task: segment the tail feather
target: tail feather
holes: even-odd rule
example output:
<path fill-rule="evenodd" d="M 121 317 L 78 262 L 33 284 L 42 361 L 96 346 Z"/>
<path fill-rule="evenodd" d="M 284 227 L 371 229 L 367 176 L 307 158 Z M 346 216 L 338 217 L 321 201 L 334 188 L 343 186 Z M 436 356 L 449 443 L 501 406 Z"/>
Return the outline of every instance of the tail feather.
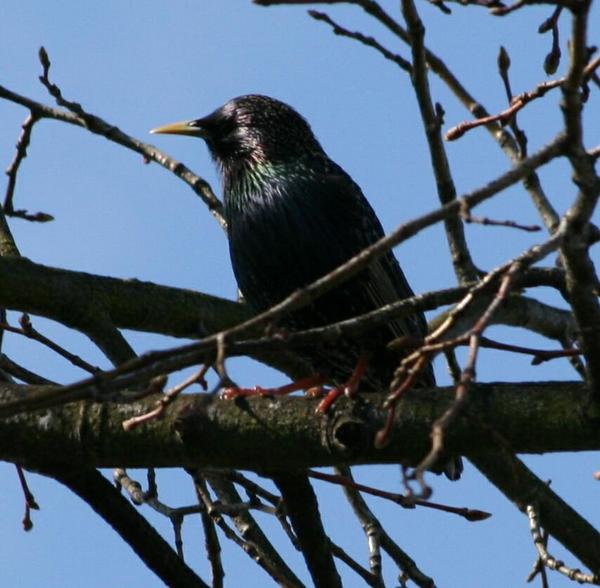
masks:
<path fill-rule="evenodd" d="M 444 463 L 443 468 L 443 472 L 448 479 L 452 481 L 456 481 L 459 480 L 463 471 L 463 462 L 461 456 L 450 456 L 448 460 Z"/>

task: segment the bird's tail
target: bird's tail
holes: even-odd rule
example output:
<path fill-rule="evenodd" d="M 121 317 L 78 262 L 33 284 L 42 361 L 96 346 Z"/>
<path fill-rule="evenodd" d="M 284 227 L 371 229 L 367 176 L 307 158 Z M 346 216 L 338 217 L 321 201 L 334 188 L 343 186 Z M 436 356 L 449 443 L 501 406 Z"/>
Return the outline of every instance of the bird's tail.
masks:
<path fill-rule="evenodd" d="M 463 462 L 461 456 L 450 456 L 445 462 L 443 466 L 443 472 L 448 479 L 452 481 L 456 481 L 459 480 L 463 471 Z"/>

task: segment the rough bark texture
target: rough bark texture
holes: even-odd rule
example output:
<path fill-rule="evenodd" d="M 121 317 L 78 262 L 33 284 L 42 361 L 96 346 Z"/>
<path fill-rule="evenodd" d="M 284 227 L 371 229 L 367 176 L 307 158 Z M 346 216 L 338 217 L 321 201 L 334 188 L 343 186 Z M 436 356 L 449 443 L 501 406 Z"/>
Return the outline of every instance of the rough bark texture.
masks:
<path fill-rule="evenodd" d="M 351 403 L 342 398 L 331 415 L 315 416 L 317 400 L 302 397 L 256 398 L 240 401 L 227 401 L 204 395 L 186 395 L 177 400 L 164 417 L 127 432 L 122 429 L 122 421 L 151 409 L 155 399 L 126 404 L 80 402 L 61 408 L 20 414 L 0 421 L 0 459 L 32 466 L 59 455 L 83 461 L 91 467 L 169 467 L 182 466 L 227 467 L 256 470 L 290 470 L 341 463 L 354 464 L 413 462 L 429 449 L 431 424 L 447 407 L 454 397 L 451 388 L 412 390 L 399 405 L 389 445 L 382 449 L 373 448 L 373 436 L 382 424 L 385 414 L 379 407 L 383 399 L 382 395 L 370 395 Z M 451 452 L 466 455 L 489 452 L 494 446 L 490 431 L 519 454 L 600 449 L 600 428 L 594 418 L 586 416 L 587 388 L 578 382 L 547 382 L 532 384 L 482 384 L 473 389 L 466 415 L 447 432 L 446 445 Z M 0 383 L 0 404 L 35 388 Z"/>

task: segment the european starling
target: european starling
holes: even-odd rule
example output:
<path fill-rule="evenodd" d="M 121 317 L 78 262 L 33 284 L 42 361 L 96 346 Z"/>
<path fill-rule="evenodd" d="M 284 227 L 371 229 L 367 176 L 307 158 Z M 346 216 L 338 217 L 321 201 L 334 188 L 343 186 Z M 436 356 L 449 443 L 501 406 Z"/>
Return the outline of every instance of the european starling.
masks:
<path fill-rule="evenodd" d="M 305 119 L 288 105 L 267 96 L 245 95 L 231 100 L 204 118 L 166 125 L 151 132 L 197 136 L 204 139 L 221 173 L 232 266 L 240 290 L 255 312 L 264 311 L 294 292 L 328 273 L 382 237 L 384 232 L 378 218 L 359 187 L 345 171 L 327 156 Z M 359 364 L 367 368 L 360 382 L 361 389 L 382 390 L 388 386 L 402 355 L 387 348 L 389 342 L 399 337 L 423 338 L 427 329 L 423 314 L 419 312 L 409 317 L 394 319 L 357 340 L 300 349 L 299 353 L 316 372 L 338 386 L 348 381 Z M 357 275 L 281 321 L 281 326 L 296 330 L 317 327 L 350 318 L 414 295 L 394 255 L 389 251 Z M 427 366 L 415 385 L 426 386 L 435 384 L 431 366 Z M 459 477 L 455 467 L 446 470 L 449 477 Z"/>

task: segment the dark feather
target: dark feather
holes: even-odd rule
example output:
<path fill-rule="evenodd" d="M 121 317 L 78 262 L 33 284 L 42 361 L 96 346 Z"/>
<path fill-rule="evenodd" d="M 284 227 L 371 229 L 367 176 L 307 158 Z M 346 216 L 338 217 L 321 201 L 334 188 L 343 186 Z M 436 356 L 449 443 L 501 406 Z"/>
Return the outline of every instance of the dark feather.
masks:
<path fill-rule="evenodd" d="M 249 303 L 258 311 L 265 310 L 291 293 L 328 273 L 382 237 L 383 230 L 374 212 L 358 187 L 344 171 L 328 160 L 314 158 L 309 172 L 302 168 L 272 177 L 266 174 L 257 182 L 244 187 L 232 186 L 225 191 L 228 219 L 231 257 L 238 285 Z M 290 317 L 284 323 L 297 329 L 320 326 L 356 316 L 413 294 L 393 254 L 389 253 L 373 263 L 369 268 Z M 318 348 L 304 351 L 311 363 L 322 373 L 329 374 L 337 382 L 347 379 L 367 338 L 375 345 L 372 367 L 367 374 L 366 382 L 381 389 L 388 385 L 400 357 L 384 348 L 392 339 L 406 335 L 421 337 L 427 332 L 423 315 L 419 314 L 409 318 L 396 319 L 368 334 L 362 342 L 345 342 L 340 349 Z M 433 383 L 432 371 L 428 371 L 421 383 Z"/>
<path fill-rule="evenodd" d="M 266 310 L 295 291 L 328 273 L 382 237 L 384 233 L 377 216 L 357 185 L 346 172 L 328 158 L 306 121 L 288 105 L 265 96 L 248 95 L 233 99 L 205 118 L 162 128 L 158 131 L 198 135 L 205 139 L 222 173 L 232 266 L 240 289 L 249 304 L 257 311 Z M 305 307 L 282 320 L 282 325 L 294 329 L 313 328 L 350 318 L 413 295 L 412 291 L 395 257 L 389 252 L 374 262 L 366 269 Z M 422 312 L 409 317 L 393 320 L 358 339 L 314 346 L 300 350 L 301 355 L 319 372 L 336 384 L 344 383 L 351 374 L 359 356 L 366 351 L 373 355 L 363 383 L 366 388 L 382 390 L 387 387 L 402 356 L 386 347 L 394 338 L 405 336 L 422 337 L 426 335 L 426 323 Z M 416 385 L 433 385 L 435 380 L 429 365 Z"/>

